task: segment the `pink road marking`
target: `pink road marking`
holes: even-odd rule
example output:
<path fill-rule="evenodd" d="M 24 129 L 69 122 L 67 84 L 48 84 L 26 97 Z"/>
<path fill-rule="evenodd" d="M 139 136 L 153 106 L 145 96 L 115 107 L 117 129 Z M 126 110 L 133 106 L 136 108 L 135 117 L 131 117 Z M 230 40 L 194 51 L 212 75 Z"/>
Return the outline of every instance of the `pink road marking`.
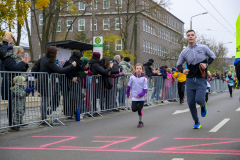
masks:
<path fill-rule="evenodd" d="M 222 138 L 173 138 L 176 139 L 196 139 L 209 140 L 225 140 L 236 141 L 240 141 L 240 139 L 236 139 Z"/>
<path fill-rule="evenodd" d="M 233 143 L 240 142 L 240 139 L 237 139 L 237 142 L 236 139 L 233 141 L 222 142 L 214 143 L 199 144 L 197 145 L 184 146 L 176 147 L 166 148 L 163 150 L 176 150 L 186 148 L 196 147 L 203 146 L 215 145 L 222 144 Z M 231 139 L 215 138 L 174 138 L 177 139 L 195 139 L 210 140 L 226 140 L 224 141 L 229 140 L 233 140 Z"/>
<path fill-rule="evenodd" d="M 164 150 L 157 151 L 153 151 L 137 150 L 122 150 L 100 149 L 74 149 L 58 148 L 32 148 L 16 147 L 0 147 L 0 149 L 4 149 L 21 150 L 53 150 L 57 150 L 74 151 L 92 151 L 97 152 L 95 151 L 102 152 L 122 152 L 139 153 L 183 153 L 188 154 L 186 153 L 193 154 L 214 154 L 231 155 L 240 155 L 240 153 L 223 152 L 205 152 L 207 151 L 201 152 L 197 152 L 191 151 L 193 152 L 187 151 L 162 151 Z"/>
<path fill-rule="evenodd" d="M 154 138 L 153 138 L 149 140 L 139 144 L 133 147 L 132 148 L 132 149 L 136 149 L 144 145 L 145 144 L 155 140 L 159 138 L 160 137 L 156 137 Z"/>
<path fill-rule="evenodd" d="M 121 143 L 124 142 L 137 138 L 138 137 L 130 137 L 114 136 L 94 136 L 97 138 L 105 138 L 107 139 L 112 138 L 116 138 L 123 139 L 125 140 L 113 141 L 93 141 L 91 142 L 104 143 L 111 143 L 100 147 L 91 147 L 75 146 L 59 146 L 62 147 L 77 148 L 81 149 L 82 148 L 97 149 L 104 149 L 115 144 Z"/>
<path fill-rule="evenodd" d="M 40 146 L 40 147 L 44 147 L 59 143 L 67 141 L 78 138 L 74 136 L 31 136 L 34 137 L 55 137 L 53 138 L 59 137 L 57 138 L 62 137 L 70 137 L 70 138 L 62 140 L 56 142 L 50 143 Z"/>
<path fill-rule="evenodd" d="M 104 149 L 115 144 L 121 143 L 124 142 L 137 138 L 138 137 L 128 137 L 114 136 L 94 136 L 97 138 L 122 138 L 125 140 L 115 141 L 99 141 L 103 143 L 103 142 L 106 143 L 111 143 L 106 145 L 98 148 L 103 149 Z M 91 141 L 94 142 L 96 141 Z"/>
<path fill-rule="evenodd" d="M 216 150 L 212 149 L 214 150 L 208 149 L 210 150 L 206 149 L 176 149 L 178 150 L 185 151 L 183 150 L 192 151 L 197 151 L 204 152 L 202 151 L 207 152 L 239 152 L 240 154 L 240 150 Z"/>

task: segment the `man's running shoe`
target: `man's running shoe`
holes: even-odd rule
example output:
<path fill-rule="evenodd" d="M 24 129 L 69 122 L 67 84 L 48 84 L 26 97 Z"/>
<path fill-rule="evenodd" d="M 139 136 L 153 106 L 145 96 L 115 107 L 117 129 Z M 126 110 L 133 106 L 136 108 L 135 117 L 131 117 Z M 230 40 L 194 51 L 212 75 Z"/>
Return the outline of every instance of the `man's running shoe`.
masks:
<path fill-rule="evenodd" d="M 139 124 L 136 126 L 139 128 L 144 127 L 144 126 L 143 122 L 139 121 Z"/>
<path fill-rule="evenodd" d="M 206 101 L 204 106 L 201 106 L 201 116 L 204 117 L 208 114 L 207 105 Z"/>
<path fill-rule="evenodd" d="M 193 126 L 193 129 L 200 129 L 201 127 L 201 125 L 199 121 L 194 123 L 196 124 Z"/>

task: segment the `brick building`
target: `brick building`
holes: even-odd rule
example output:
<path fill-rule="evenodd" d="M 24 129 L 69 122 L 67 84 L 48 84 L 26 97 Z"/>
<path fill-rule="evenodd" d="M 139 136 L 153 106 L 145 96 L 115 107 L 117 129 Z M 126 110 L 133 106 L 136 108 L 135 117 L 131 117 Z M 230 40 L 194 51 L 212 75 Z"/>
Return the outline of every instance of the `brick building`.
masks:
<path fill-rule="evenodd" d="M 175 16 L 160 6 L 152 0 L 140 0 L 136 2 L 138 7 L 137 10 L 138 14 L 137 15 L 137 62 L 141 63 L 145 62 L 150 58 L 154 58 L 156 66 L 168 64 L 170 63 L 167 61 L 162 61 L 160 58 L 175 52 L 182 48 L 178 43 L 178 37 L 183 36 L 184 27 L 184 23 L 179 19 Z M 98 0 L 94 7 L 95 17 L 94 23 L 95 31 L 94 36 L 101 36 L 108 32 L 114 34 L 119 35 L 121 28 L 124 29 L 126 17 L 129 16 L 133 16 L 135 13 L 135 7 L 131 5 L 128 13 L 126 9 L 128 5 L 122 0 Z M 73 39 L 75 33 L 81 31 L 86 31 L 87 38 L 91 38 L 92 34 L 92 8 L 90 3 L 86 4 L 83 2 L 75 2 L 74 5 L 78 10 L 81 15 L 74 22 L 75 16 L 66 13 L 65 15 L 60 16 L 56 30 L 57 30 L 57 38 L 63 32 L 67 31 L 68 27 L 72 26 L 69 33 L 69 39 Z M 40 54 L 40 48 L 35 23 L 32 19 L 32 36 L 34 55 L 34 59 L 38 59 Z M 132 18 L 131 22 L 128 28 L 129 39 L 128 43 L 129 45 L 132 34 L 134 23 L 134 18 Z M 115 50 L 118 51 L 124 48 L 122 40 L 118 40 L 118 45 L 116 44 Z M 38 14 L 37 18 L 39 22 L 39 30 L 41 34 L 42 14 Z M 134 44 L 131 51 L 134 52 Z M 172 57 L 172 59 L 176 59 L 178 57 Z M 68 10 L 69 6 L 66 7 Z"/>

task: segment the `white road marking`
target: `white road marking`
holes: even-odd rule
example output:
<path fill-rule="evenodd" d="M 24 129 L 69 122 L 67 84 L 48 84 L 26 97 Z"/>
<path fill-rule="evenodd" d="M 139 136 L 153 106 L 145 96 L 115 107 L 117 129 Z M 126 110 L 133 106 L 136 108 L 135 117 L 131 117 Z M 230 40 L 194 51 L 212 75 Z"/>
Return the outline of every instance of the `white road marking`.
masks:
<path fill-rule="evenodd" d="M 184 158 L 174 158 L 171 160 L 184 160 Z"/>
<path fill-rule="evenodd" d="M 176 110 L 173 114 L 173 115 L 183 113 L 191 111 L 189 109 L 185 109 L 183 110 Z M 199 105 L 195 106 L 198 108 L 201 106 Z"/>
<path fill-rule="evenodd" d="M 208 132 L 216 132 L 225 124 L 230 120 L 230 118 L 226 118 L 222 121 L 212 129 Z"/>
<path fill-rule="evenodd" d="M 240 108 L 239 108 L 235 111 L 240 111 Z"/>

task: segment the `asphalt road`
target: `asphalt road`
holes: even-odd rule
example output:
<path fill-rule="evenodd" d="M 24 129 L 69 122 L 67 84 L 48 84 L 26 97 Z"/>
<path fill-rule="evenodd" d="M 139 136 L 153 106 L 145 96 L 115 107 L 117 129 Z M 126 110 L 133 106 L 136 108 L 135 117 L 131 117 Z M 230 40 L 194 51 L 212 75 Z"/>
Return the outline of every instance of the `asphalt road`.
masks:
<path fill-rule="evenodd" d="M 48 127 L 22 131 L 14 133 L 0 135 L 0 160 L 43 160 L 48 159 L 67 160 L 131 160 L 225 160 L 240 160 L 240 110 L 236 111 L 240 106 L 239 98 L 240 90 L 233 90 L 233 98 L 230 99 L 228 92 L 212 95 L 210 95 L 208 105 L 208 115 L 204 118 L 201 117 L 199 107 L 198 111 L 202 128 L 197 130 L 191 129 L 194 124 L 186 102 L 182 106 L 177 103 L 172 103 L 167 105 L 148 108 L 145 108 L 143 114 L 143 121 L 145 125 L 143 128 L 137 128 L 138 118 L 137 113 L 122 111 L 116 114 L 114 113 L 106 115 L 102 118 L 93 119 L 89 118 L 80 122 L 66 122 L 64 126 L 56 125 L 52 130 Z"/>

